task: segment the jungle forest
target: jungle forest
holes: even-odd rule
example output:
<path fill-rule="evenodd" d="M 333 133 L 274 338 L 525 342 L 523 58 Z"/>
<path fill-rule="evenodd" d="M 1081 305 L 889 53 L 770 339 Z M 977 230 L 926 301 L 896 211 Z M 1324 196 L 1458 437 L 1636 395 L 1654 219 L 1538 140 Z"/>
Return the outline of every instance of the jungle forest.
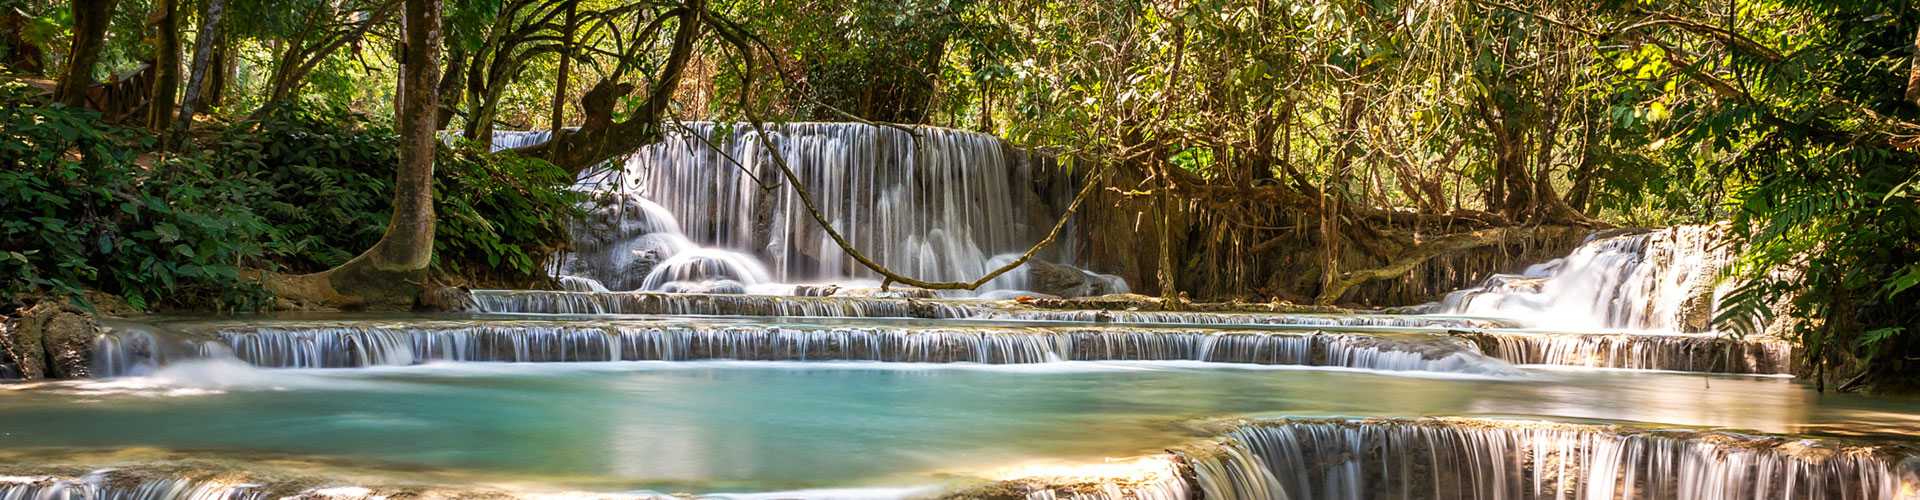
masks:
<path fill-rule="evenodd" d="M 0 499 L 470 498 L 1583 499 L 1920 498 L 1920 94 L 1920 2 L 1889 0 L 0 0 Z"/>

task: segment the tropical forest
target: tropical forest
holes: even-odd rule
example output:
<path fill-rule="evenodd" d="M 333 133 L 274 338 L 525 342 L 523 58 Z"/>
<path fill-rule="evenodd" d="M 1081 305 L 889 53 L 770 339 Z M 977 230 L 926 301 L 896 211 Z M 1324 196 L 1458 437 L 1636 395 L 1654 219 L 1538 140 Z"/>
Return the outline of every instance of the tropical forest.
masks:
<path fill-rule="evenodd" d="M 1920 500 L 1920 1 L 1876 0 L 0 0 L 0 500 L 755 499 L 1303 500 L 1328 499 Z"/>

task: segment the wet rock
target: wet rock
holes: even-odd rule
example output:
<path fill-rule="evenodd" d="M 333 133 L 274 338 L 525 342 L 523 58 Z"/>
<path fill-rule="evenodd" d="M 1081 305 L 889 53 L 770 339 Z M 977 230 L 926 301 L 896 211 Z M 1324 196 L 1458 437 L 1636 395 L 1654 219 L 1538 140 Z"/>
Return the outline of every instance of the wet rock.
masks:
<path fill-rule="evenodd" d="M 938 294 L 933 290 L 895 285 L 884 290 L 877 287 L 862 287 L 844 288 L 839 291 L 838 296 L 849 297 L 874 298 L 904 298 L 927 299 L 938 298 Z"/>
<path fill-rule="evenodd" d="M 45 378 L 85 378 L 90 376 L 92 344 L 101 331 L 91 314 L 62 303 L 47 301 L 26 310 L 17 317 L 6 320 L 0 328 L 0 363 L 12 365 L 11 373 L 21 380 L 35 380 Z"/>
<path fill-rule="evenodd" d="M 730 280 L 715 280 L 711 281 L 676 281 L 668 283 L 662 288 L 662 292 L 671 293 L 737 295 L 746 294 L 746 288 L 744 284 L 738 281 Z"/>
<path fill-rule="evenodd" d="M 1093 291 L 1093 285 L 1089 282 L 1087 274 L 1069 266 L 1058 265 L 1038 260 L 1031 260 L 1024 265 L 1030 280 L 1031 291 L 1061 297 L 1083 297 L 1091 295 Z"/>
<path fill-rule="evenodd" d="M 438 287 L 426 291 L 421 294 L 417 310 L 429 312 L 465 312 L 477 310 L 471 291 L 463 287 Z"/>
<path fill-rule="evenodd" d="M 841 291 L 841 287 L 837 284 L 815 285 L 802 284 L 794 286 L 793 295 L 797 296 L 816 297 L 828 297 L 836 295 Z"/>
<path fill-rule="evenodd" d="M 26 331 L 15 328 L 15 319 L 0 316 L 0 378 L 8 379 L 35 380 L 45 377 L 44 351 L 41 347 L 41 340 L 36 330 L 32 336 L 28 336 Z"/>

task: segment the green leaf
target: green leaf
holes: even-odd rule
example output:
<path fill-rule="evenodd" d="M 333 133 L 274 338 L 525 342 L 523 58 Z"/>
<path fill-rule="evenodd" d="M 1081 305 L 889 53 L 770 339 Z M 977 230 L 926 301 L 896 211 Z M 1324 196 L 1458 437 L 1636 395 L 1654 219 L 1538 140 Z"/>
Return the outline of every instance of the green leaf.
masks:
<path fill-rule="evenodd" d="M 1897 275 L 1887 282 L 1886 286 L 1887 290 L 1887 297 L 1890 299 L 1899 294 L 1920 284 L 1920 263 L 1908 265 L 1901 273 Z"/>
<path fill-rule="evenodd" d="M 159 237 L 161 242 L 171 242 L 181 240 L 181 233 L 178 227 L 170 223 L 163 223 L 156 226 L 154 230 Z"/>

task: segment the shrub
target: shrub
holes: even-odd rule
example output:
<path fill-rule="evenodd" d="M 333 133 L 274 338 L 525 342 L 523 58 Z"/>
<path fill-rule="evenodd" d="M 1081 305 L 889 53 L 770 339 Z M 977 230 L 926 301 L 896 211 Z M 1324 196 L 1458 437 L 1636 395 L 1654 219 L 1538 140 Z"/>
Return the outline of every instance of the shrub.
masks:
<path fill-rule="evenodd" d="M 270 228 L 246 203 L 262 195 L 264 186 L 250 177 L 225 175 L 200 157 L 139 156 L 152 139 L 139 131 L 105 125 L 94 112 L 32 102 L 19 84 L 0 86 L 0 285 L 8 297 L 26 294 L 64 294 L 87 306 L 79 292 L 88 287 L 123 296 L 130 305 L 144 310 L 159 305 L 230 310 L 257 308 L 267 297 L 260 287 L 241 278 L 240 266 L 261 257 Z"/>

